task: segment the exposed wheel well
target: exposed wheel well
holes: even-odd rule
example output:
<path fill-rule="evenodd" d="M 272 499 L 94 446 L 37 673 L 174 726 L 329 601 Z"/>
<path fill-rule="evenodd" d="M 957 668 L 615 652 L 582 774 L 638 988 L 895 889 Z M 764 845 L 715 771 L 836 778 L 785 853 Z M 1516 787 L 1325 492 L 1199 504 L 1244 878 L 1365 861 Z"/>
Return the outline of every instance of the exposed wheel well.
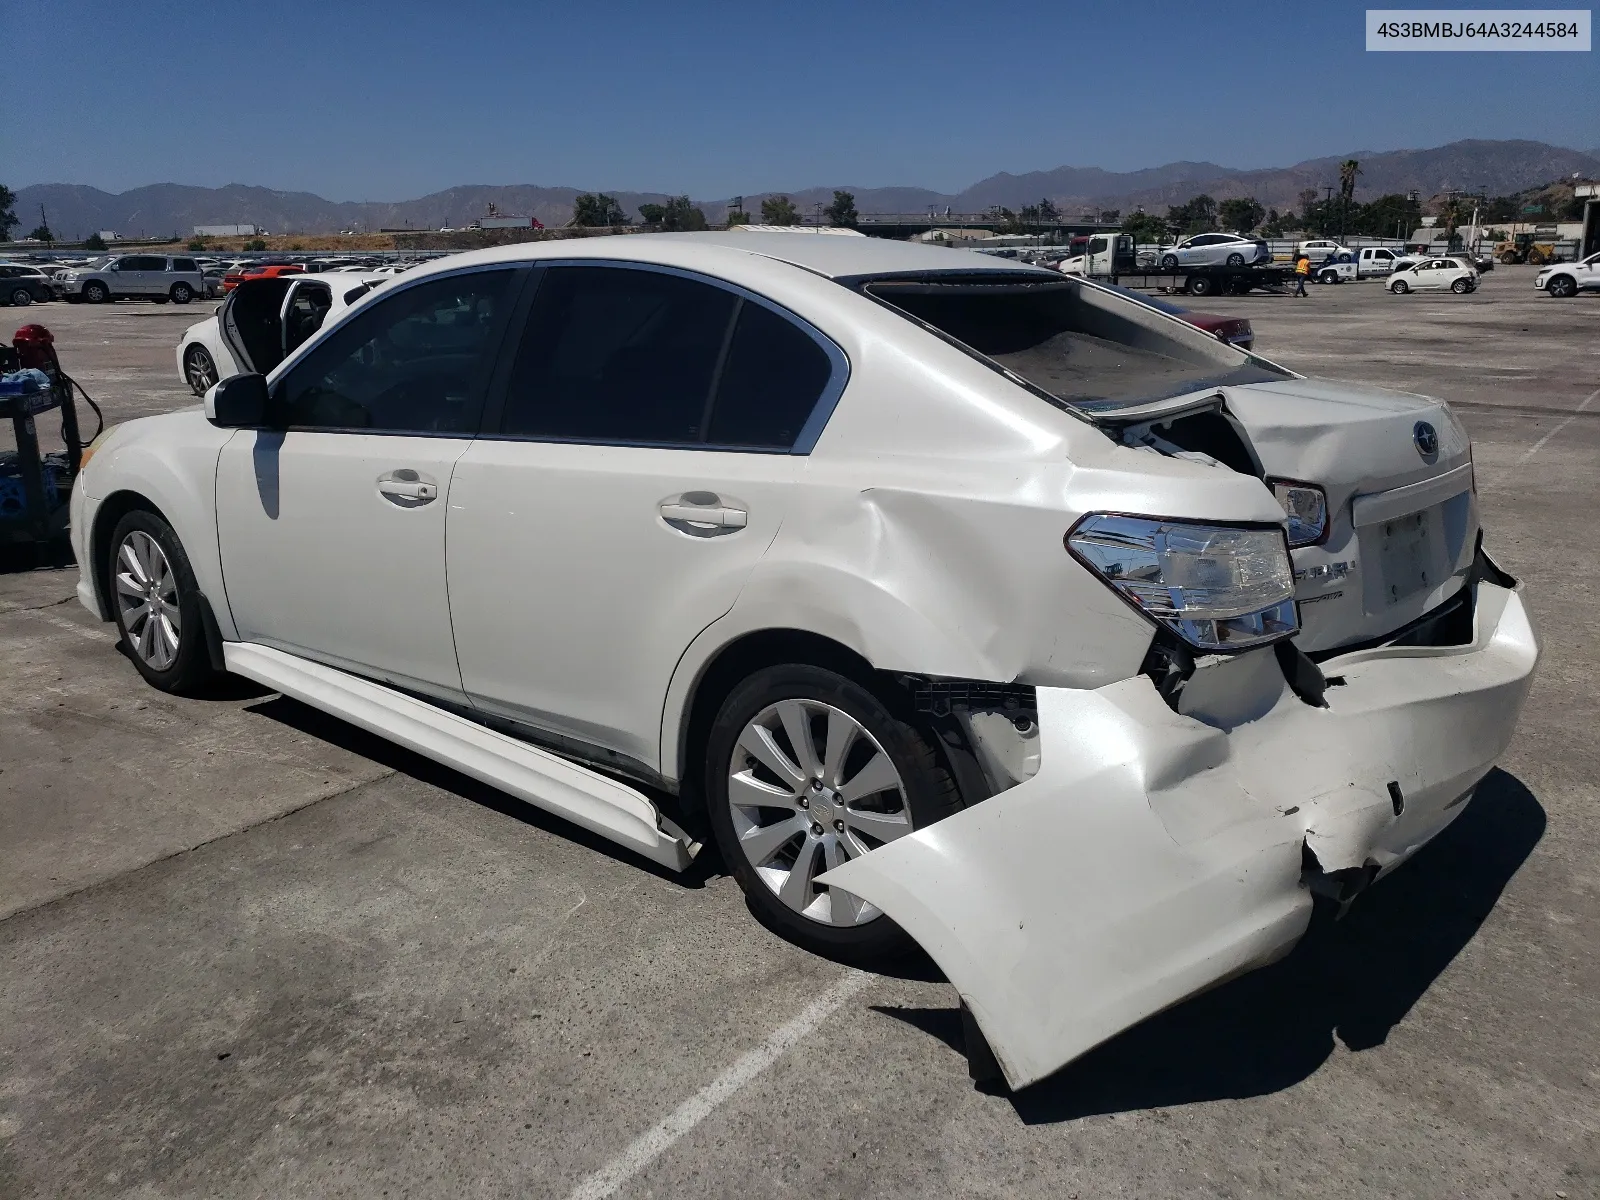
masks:
<path fill-rule="evenodd" d="M 890 674 L 878 670 L 852 649 L 821 635 L 794 629 L 768 629 L 747 634 L 723 647 L 702 670 L 687 703 L 687 718 L 680 726 L 678 768 L 681 813 L 691 833 L 704 842 L 709 835 L 703 804 L 704 748 L 711 726 L 726 699 L 738 684 L 758 670 L 782 664 L 804 664 L 832 670 L 868 689 L 895 714 L 912 720 L 911 697 Z"/>
<path fill-rule="evenodd" d="M 147 510 L 166 520 L 159 507 L 141 494 L 131 491 L 120 491 L 109 496 L 98 506 L 91 529 L 88 548 L 91 574 L 101 619 L 108 621 L 112 619 L 111 604 L 111 582 L 108 555 L 110 537 L 118 521 L 129 512 L 142 509 Z"/>

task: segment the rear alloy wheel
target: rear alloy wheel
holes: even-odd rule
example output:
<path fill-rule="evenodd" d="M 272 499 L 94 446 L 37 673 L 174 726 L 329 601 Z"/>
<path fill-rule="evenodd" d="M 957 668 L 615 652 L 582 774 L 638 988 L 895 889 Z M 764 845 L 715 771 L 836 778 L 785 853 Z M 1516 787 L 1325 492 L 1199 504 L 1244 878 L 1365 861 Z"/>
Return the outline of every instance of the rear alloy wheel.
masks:
<path fill-rule="evenodd" d="M 33 304 L 33 297 L 31 291 L 25 288 L 16 288 L 10 295 L 10 301 L 12 305 L 19 306 L 27 306 Z"/>
<path fill-rule="evenodd" d="M 1390 286 L 1390 290 L 1396 294 L 1405 294 L 1410 290 L 1407 284 L 1404 280 L 1396 280 Z"/>
<path fill-rule="evenodd" d="M 1472 289 L 1472 283 L 1463 277 L 1452 282 L 1451 287 L 1451 291 L 1457 294 L 1465 294 Z"/>
<path fill-rule="evenodd" d="M 83 287 L 83 299 L 88 302 L 97 304 L 107 302 L 110 298 L 109 290 L 103 283 L 96 281 L 91 281 Z"/>
<path fill-rule="evenodd" d="M 1232 253 L 1227 256 L 1226 265 L 1230 267 L 1242 267 L 1245 263 L 1242 255 L 1238 253 Z"/>
<path fill-rule="evenodd" d="M 957 789 L 922 732 L 893 715 L 869 690 L 833 672 L 803 664 L 766 668 L 747 679 L 726 700 L 708 738 L 706 788 L 710 822 L 725 862 L 763 922 L 793 940 L 824 953 L 870 955 L 903 951 L 909 940 L 880 910 L 846 891 L 816 883 L 817 875 L 961 809 Z"/>
<path fill-rule="evenodd" d="M 123 516 L 111 535 L 107 573 L 116 621 L 125 649 L 146 681 L 163 692 L 187 691 L 213 675 L 202 627 L 199 590 L 184 549 L 170 526 L 156 513 L 137 509 Z"/>
<path fill-rule="evenodd" d="M 1162 257 L 1160 261 L 1161 268 L 1165 270 L 1173 270 L 1178 267 L 1179 261 L 1176 256 L 1168 254 Z"/>
<path fill-rule="evenodd" d="M 187 350 L 184 357 L 185 378 L 195 395 L 201 397 L 218 381 L 218 371 L 210 353 L 202 346 L 196 345 Z"/>
<path fill-rule="evenodd" d="M 194 292 L 188 284 L 180 282 L 173 285 L 170 292 L 170 298 L 176 304 L 187 304 L 191 302 Z"/>
<path fill-rule="evenodd" d="M 1559 298 L 1569 298 L 1577 292 L 1576 282 L 1568 276 L 1556 276 L 1547 282 L 1546 291 L 1552 296 Z"/>

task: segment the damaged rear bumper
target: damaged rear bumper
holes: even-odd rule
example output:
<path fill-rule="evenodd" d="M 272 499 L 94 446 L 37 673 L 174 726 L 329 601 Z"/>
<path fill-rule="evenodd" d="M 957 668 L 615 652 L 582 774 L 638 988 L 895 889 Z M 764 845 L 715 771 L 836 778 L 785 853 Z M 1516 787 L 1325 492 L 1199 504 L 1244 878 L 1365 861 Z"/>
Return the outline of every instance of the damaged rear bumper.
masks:
<path fill-rule="evenodd" d="M 1287 953 L 1310 922 L 1313 885 L 1332 894 L 1398 865 L 1451 822 L 1508 744 L 1536 665 L 1539 647 L 1517 592 L 1483 581 L 1478 587 L 1474 641 L 1466 646 L 1372 648 L 1325 661 L 1327 708 L 1312 708 L 1286 689 L 1265 714 L 1226 730 L 1172 711 L 1144 675 L 1096 690 L 1038 689 L 1042 765 L 1034 777 L 947 820 L 837 867 L 822 878 L 878 905 L 924 947 L 959 991 L 1013 1088 L 1039 1080 L 1111 1036 L 1200 990 Z"/>

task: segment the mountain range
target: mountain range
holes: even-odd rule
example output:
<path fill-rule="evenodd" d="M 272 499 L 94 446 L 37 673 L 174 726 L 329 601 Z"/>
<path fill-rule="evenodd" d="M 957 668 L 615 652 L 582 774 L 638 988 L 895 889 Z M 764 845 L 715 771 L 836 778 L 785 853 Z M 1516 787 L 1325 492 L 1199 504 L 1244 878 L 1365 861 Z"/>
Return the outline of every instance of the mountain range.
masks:
<path fill-rule="evenodd" d="M 1464 140 L 1433 148 L 1350 154 L 1305 160 L 1286 167 L 1246 170 L 1205 162 L 1179 162 L 1128 172 L 1070 166 L 1019 174 L 999 172 L 953 195 L 915 187 L 866 188 L 840 184 L 786 192 L 804 214 L 831 201 L 835 187 L 853 192 L 859 213 L 913 213 L 948 208 L 957 213 L 979 213 L 997 204 L 1015 210 L 1047 197 L 1069 216 L 1096 209 L 1145 207 L 1155 212 L 1205 191 L 1219 200 L 1250 195 L 1269 207 L 1294 208 L 1302 190 L 1337 186 L 1339 163 L 1350 157 L 1361 162 L 1356 198 L 1415 191 L 1426 198 L 1454 188 L 1500 195 L 1574 176 L 1600 178 L 1600 148 L 1583 152 L 1527 140 Z M 535 216 L 550 227 L 570 220 L 573 198 L 586 189 L 527 185 L 461 185 L 412 200 L 389 202 L 334 202 L 313 194 L 235 184 L 213 189 L 165 182 L 113 194 L 88 185 L 56 183 L 18 189 L 15 210 L 28 230 L 42 205 L 58 238 L 77 238 L 98 230 L 114 230 L 125 236 L 185 235 L 197 224 L 253 223 L 277 233 L 329 233 L 347 229 L 418 228 L 467 225 L 494 203 L 501 212 Z M 631 217 L 644 203 L 665 203 L 666 193 L 612 192 Z M 721 220 L 731 201 L 726 198 L 695 201 L 713 222 Z M 742 200 L 753 213 L 768 193 L 748 193 Z"/>

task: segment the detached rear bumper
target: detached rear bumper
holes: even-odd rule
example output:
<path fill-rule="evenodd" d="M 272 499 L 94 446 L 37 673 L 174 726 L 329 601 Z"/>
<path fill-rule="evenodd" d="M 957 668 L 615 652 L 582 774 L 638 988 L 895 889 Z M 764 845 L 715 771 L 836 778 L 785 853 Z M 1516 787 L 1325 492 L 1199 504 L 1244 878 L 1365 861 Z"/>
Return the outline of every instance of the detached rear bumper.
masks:
<path fill-rule="evenodd" d="M 1470 646 L 1379 648 L 1325 661 L 1327 708 L 1313 708 L 1286 690 L 1260 718 L 1223 730 L 1171 711 L 1144 676 L 1092 691 L 1039 689 L 1042 765 L 1035 777 L 948 820 L 837 867 L 823 877 L 879 905 L 930 953 L 965 1000 L 1013 1088 L 1039 1080 L 1121 1030 L 1217 982 L 1282 956 L 1302 936 L 1311 916 L 1311 887 L 1339 871 L 1382 872 L 1399 864 L 1456 817 L 1511 738 L 1539 656 L 1537 641 L 1517 592 L 1482 581 L 1477 596 L 1475 639 Z"/>

